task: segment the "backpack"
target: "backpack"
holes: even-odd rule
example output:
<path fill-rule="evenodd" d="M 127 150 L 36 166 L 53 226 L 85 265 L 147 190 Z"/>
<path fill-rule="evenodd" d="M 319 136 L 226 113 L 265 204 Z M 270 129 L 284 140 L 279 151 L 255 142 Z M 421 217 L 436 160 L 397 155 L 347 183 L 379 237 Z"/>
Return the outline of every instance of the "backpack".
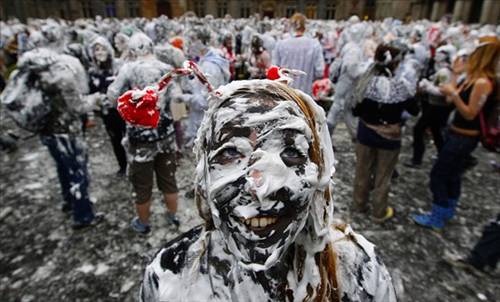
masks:
<path fill-rule="evenodd" d="M 492 106 L 483 106 L 479 114 L 480 126 L 480 133 L 481 131 L 480 139 L 482 146 L 489 151 L 493 152 L 500 153 L 500 103 L 498 95 L 494 102 L 495 102 Z M 490 108 L 487 113 L 485 110 L 486 107 Z M 498 90 L 498 88 L 494 90 Z"/>

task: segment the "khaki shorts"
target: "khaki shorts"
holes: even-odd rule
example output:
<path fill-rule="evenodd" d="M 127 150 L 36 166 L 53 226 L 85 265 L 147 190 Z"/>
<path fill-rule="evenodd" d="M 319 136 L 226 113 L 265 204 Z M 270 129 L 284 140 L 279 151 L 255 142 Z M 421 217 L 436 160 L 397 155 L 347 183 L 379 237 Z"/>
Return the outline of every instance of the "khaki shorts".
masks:
<path fill-rule="evenodd" d="M 137 197 L 136 203 L 141 204 L 150 201 L 152 196 L 153 184 L 153 172 L 155 172 L 156 176 L 157 185 L 160 191 L 164 193 L 177 193 L 178 191 L 175 175 L 176 169 L 176 160 L 175 153 L 159 153 L 155 156 L 153 161 L 143 162 L 131 162 L 129 166 L 129 179 L 132 184 Z"/>

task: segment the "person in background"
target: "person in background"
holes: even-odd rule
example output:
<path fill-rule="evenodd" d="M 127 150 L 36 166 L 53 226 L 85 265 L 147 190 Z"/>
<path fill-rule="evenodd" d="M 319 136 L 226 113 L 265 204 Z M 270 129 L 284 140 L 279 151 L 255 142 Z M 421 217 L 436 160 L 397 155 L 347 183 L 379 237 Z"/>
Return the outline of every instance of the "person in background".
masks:
<path fill-rule="evenodd" d="M 452 266 L 464 269 L 467 271 L 481 275 L 490 270 L 495 270 L 500 259 L 500 214 L 498 214 L 495 220 L 492 221 L 484 227 L 481 237 L 466 257 L 462 258 L 446 257 L 445 261 Z"/>
<path fill-rule="evenodd" d="M 254 35 L 252 39 L 251 46 L 251 51 L 250 58 L 248 63 L 249 65 L 248 69 L 250 73 L 250 77 L 253 79 L 265 79 L 267 70 L 271 65 L 271 58 L 268 52 L 263 45 L 263 41 L 258 35 Z"/>
<path fill-rule="evenodd" d="M 353 198 L 354 202 L 353 209 L 359 212 L 368 212 L 370 190 L 373 182 L 372 197 L 372 217 L 375 222 L 381 223 L 391 218 L 394 214 L 393 208 L 387 205 L 391 178 L 397 162 L 401 146 L 402 124 L 401 116 L 404 110 L 413 115 L 418 115 L 418 106 L 414 98 L 417 78 L 411 71 L 411 68 L 398 68 L 404 57 L 404 51 L 388 44 L 380 44 L 377 48 L 375 54 L 375 61 L 361 78 L 355 89 L 354 97 L 356 104 L 353 110 L 354 115 L 360 118 L 358 125 L 356 151 L 356 165 Z"/>
<path fill-rule="evenodd" d="M 119 168 L 115 175 L 120 176 L 125 176 L 127 163 L 126 153 L 121 143 L 125 133 L 125 123 L 114 106 L 111 101 L 107 99 L 106 95 L 108 87 L 113 81 L 115 75 L 120 67 L 118 61 L 114 57 L 114 52 L 112 47 L 108 41 L 104 37 L 98 36 L 89 46 L 89 54 L 92 64 L 88 71 L 89 79 L 89 97 L 97 98 L 100 105 L 102 118 L 107 132 L 109 136 L 115 157 L 118 163 Z"/>
<path fill-rule="evenodd" d="M 46 48 L 37 48 L 24 54 L 19 60 L 16 71 L 12 74 L 6 87 L 0 96 L 2 104 L 14 121 L 23 128 L 39 135 L 42 143 L 48 150 L 55 163 L 63 197 L 62 212 L 72 213 L 73 219 L 72 228 L 76 230 L 92 226 L 102 221 L 104 216 L 100 213 L 96 214 L 88 192 L 89 180 L 87 165 L 87 154 L 85 142 L 82 135 L 79 115 L 88 110 L 81 98 L 88 91 L 87 80 L 83 66 L 76 58 L 56 52 Z"/>
<path fill-rule="evenodd" d="M 438 155 L 438 160 L 434 163 L 430 176 L 430 188 L 433 196 L 431 213 L 425 214 L 412 215 L 413 221 L 419 225 L 439 231 L 444 228 L 446 222 L 454 217 L 456 208 L 459 201 L 461 190 L 461 179 L 466 163 L 467 158 L 477 147 L 481 133 L 480 118 L 480 111 L 487 117 L 494 109 L 498 101 L 497 95 L 496 68 L 500 55 L 500 42 L 496 36 L 486 36 L 479 39 L 479 44 L 470 55 L 466 65 L 466 78 L 460 86 L 454 81 L 444 85 L 440 86 L 440 91 L 455 108 L 455 114 L 445 138 L 445 142 Z"/>
<path fill-rule="evenodd" d="M 290 86 L 301 90 L 310 95 L 312 91 L 312 85 L 315 80 L 322 77 L 324 70 L 324 63 L 322 46 L 317 39 L 304 36 L 306 29 L 306 17 L 300 13 L 296 13 L 289 19 L 294 32 L 293 36 L 287 39 L 278 41 L 272 54 L 272 64 L 284 68 L 300 70 L 307 74 L 298 76 Z"/>
<path fill-rule="evenodd" d="M 146 234 L 151 231 L 150 218 L 150 209 L 152 200 L 153 180 L 155 173 L 158 187 L 163 195 L 163 201 L 167 209 L 166 218 L 168 223 L 178 227 L 180 223 L 176 215 L 177 209 L 177 187 L 175 175 L 176 170 L 175 141 L 175 135 L 168 103 L 181 93 L 179 86 L 174 81 L 162 96 L 159 104 L 160 110 L 160 120 L 157 128 L 146 128 L 126 124 L 126 136 L 124 143 L 129 162 L 129 179 L 133 186 L 136 196 L 136 203 L 137 217 L 133 218 L 131 225 L 136 232 Z M 155 84 L 163 76 L 173 68 L 158 60 L 153 53 L 153 44 L 150 38 L 142 33 L 136 33 L 129 40 L 128 48 L 132 55 L 138 59 L 122 66 L 113 83 L 109 86 L 107 94 L 109 99 L 115 103 L 120 95 L 128 90 L 135 88 L 143 89 L 147 86 Z"/>
<path fill-rule="evenodd" d="M 424 135 L 427 128 L 431 130 L 433 141 L 438 152 L 441 149 L 444 142 L 443 133 L 452 109 L 450 105 L 446 100 L 445 96 L 439 91 L 439 86 L 451 81 L 453 73 L 452 68 L 452 60 L 455 55 L 456 49 L 450 45 L 440 46 L 436 51 L 436 55 L 434 60 L 435 72 L 429 79 L 424 79 L 419 82 L 419 89 L 427 96 L 426 100 L 422 100 L 422 113 L 413 130 L 413 156 L 410 162 L 404 164 L 409 167 L 416 168 L 421 166 L 423 157 L 425 150 L 425 146 Z M 463 65 L 463 58 L 459 57 L 460 62 L 454 63 Z"/>

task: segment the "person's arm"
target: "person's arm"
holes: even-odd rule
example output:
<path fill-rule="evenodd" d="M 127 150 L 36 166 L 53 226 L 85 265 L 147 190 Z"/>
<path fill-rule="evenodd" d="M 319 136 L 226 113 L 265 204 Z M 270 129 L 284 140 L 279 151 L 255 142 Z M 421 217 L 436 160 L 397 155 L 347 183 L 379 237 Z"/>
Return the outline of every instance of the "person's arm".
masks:
<path fill-rule="evenodd" d="M 281 44 L 282 43 L 278 42 L 274 50 L 273 49 L 272 58 L 272 64 L 277 66 L 281 66 L 281 61 L 280 52 Z"/>
<path fill-rule="evenodd" d="M 315 79 L 322 78 L 325 69 L 324 60 L 321 44 L 320 44 L 317 40 L 315 44 L 314 55 L 314 77 Z"/>
<path fill-rule="evenodd" d="M 107 92 L 107 97 L 109 101 L 113 104 L 113 107 L 116 107 L 117 103 L 117 100 L 120 96 L 123 93 L 127 90 L 128 86 L 128 74 L 129 72 L 127 66 L 123 66 L 120 70 L 114 81 L 109 85 Z"/>
<path fill-rule="evenodd" d="M 459 94 L 458 89 L 455 85 L 451 84 L 444 85 L 440 87 L 441 92 L 447 96 L 449 100 L 451 100 L 457 109 L 460 114 L 467 120 L 471 120 L 475 119 L 478 114 L 486 101 L 488 97 L 492 92 L 493 88 L 491 82 L 484 78 L 480 78 L 474 83 L 468 104 L 465 104 Z"/>

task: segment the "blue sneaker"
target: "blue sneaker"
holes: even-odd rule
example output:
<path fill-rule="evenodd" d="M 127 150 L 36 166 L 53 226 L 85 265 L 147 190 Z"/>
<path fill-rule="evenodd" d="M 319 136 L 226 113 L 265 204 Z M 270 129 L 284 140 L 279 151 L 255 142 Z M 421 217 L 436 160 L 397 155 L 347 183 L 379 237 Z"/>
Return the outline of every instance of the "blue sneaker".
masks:
<path fill-rule="evenodd" d="M 445 221 L 448 221 L 452 219 L 455 215 L 456 209 L 458 202 L 458 200 L 454 199 L 448 199 L 448 207 L 449 211 L 445 213 L 443 217 Z"/>
<path fill-rule="evenodd" d="M 442 207 L 433 203 L 432 207 L 432 211 L 430 214 L 416 215 L 412 215 L 412 219 L 416 224 L 439 231 L 443 229 L 445 225 L 445 217 L 451 216 L 449 208 Z"/>
<path fill-rule="evenodd" d="M 151 230 L 151 229 L 150 225 L 146 224 L 144 224 L 140 221 L 138 217 L 136 217 L 131 221 L 131 225 L 132 229 L 138 233 L 143 234 L 143 235 L 148 234 Z"/>

